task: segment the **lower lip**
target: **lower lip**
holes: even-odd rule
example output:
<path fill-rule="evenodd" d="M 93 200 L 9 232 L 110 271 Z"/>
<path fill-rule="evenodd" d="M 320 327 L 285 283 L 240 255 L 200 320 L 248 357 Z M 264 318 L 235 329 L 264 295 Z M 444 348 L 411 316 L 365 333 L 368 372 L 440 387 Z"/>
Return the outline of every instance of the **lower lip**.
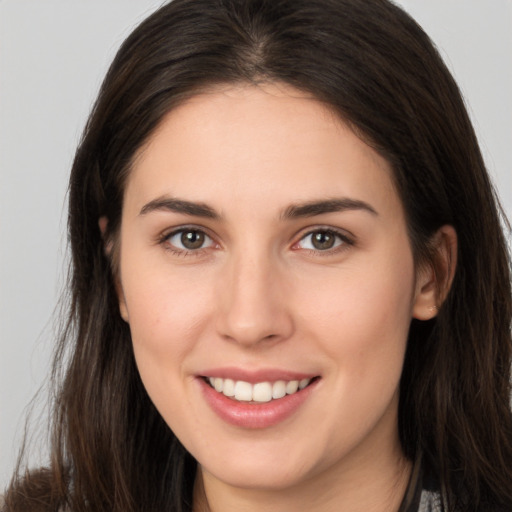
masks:
<path fill-rule="evenodd" d="M 284 421 L 292 415 L 301 407 L 311 394 L 318 383 L 319 379 L 315 380 L 305 388 L 293 394 L 277 399 L 262 403 L 242 402 L 229 398 L 213 389 L 203 378 L 197 378 L 204 396 L 211 409 L 222 419 L 228 423 L 240 427 L 250 429 L 262 429 L 274 426 Z"/>

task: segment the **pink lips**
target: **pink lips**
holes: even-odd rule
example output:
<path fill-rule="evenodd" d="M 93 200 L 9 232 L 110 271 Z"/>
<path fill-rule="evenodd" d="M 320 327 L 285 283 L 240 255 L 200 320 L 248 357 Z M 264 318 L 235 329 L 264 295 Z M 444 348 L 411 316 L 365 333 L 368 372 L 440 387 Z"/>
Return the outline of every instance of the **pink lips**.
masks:
<path fill-rule="evenodd" d="M 206 401 L 211 408 L 220 418 L 228 423 L 242 428 L 255 429 L 261 429 L 275 426 L 288 418 L 296 412 L 312 393 L 320 379 L 315 379 L 305 388 L 297 392 L 269 402 L 259 403 L 238 401 L 227 397 L 213 389 L 201 375 L 197 380 Z M 310 375 L 291 372 L 273 371 L 264 371 L 249 373 L 233 369 L 219 369 L 217 370 L 210 370 L 205 375 L 244 381 L 254 383 L 266 381 L 289 380 L 298 380 L 315 377 Z"/>

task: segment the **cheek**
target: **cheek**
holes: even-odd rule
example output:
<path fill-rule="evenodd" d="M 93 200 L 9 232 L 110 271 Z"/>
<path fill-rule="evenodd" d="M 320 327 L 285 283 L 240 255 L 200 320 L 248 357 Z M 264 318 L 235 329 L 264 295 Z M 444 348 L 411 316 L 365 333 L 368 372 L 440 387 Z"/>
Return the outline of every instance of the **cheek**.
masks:
<path fill-rule="evenodd" d="M 320 351 L 328 355 L 330 362 L 338 370 L 333 372 L 340 390 L 360 400 L 365 396 L 372 401 L 381 396 L 391 396 L 397 388 L 402 369 L 411 317 L 414 288 L 414 268 L 412 258 L 406 251 L 402 257 L 381 258 L 378 265 L 364 264 L 346 268 L 333 280 L 324 280 L 322 288 L 310 286 L 303 288 L 315 289 L 314 293 L 303 294 L 303 326 L 309 330 L 307 339 L 315 339 Z"/>
<path fill-rule="evenodd" d="M 188 338 L 187 333 L 196 329 L 204 313 L 204 309 L 208 307 L 209 299 L 206 295 L 208 289 L 204 281 L 209 279 L 206 273 L 196 269 L 174 269 L 166 260 L 167 255 L 163 252 L 157 256 L 127 245 L 122 258 L 121 275 L 122 289 L 128 313 L 128 319 L 135 344 L 153 344 L 155 349 L 164 350 L 169 347 L 173 348 L 173 338 L 182 337 L 182 343 Z"/>
<path fill-rule="evenodd" d="M 192 293 L 186 287 L 182 290 L 175 287 L 166 286 L 166 282 L 160 281 L 151 286 L 148 280 L 141 293 L 127 296 L 130 309 L 130 328 L 135 359 L 139 374 L 148 395 L 163 418 L 172 429 L 179 431 L 188 430 L 187 416 L 182 413 L 193 408 L 189 395 L 183 392 L 183 385 L 192 380 L 185 364 L 193 355 L 197 347 L 196 340 L 201 337 L 201 323 L 196 302 L 196 308 L 191 307 L 188 296 Z"/>
<path fill-rule="evenodd" d="M 374 350 L 402 339 L 407 333 L 411 318 L 414 284 L 414 273 L 412 258 L 405 257 L 396 261 L 379 261 L 378 265 L 372 264 L 343 268 L 333 277 L 326 280 L 311 274 L 300 286 L 301 301 L 304 305 L 302 313 L 305 325 L 309 324 L 325 334 L 334 333 L 343 342 L 332 348 L 343 346 L 358 351 L 368 349 Z"/>
<path fill-rule="evenodd" d="M 185 375 L 184 363 L 197 347 L 197 341 L 201 338 L 206 319 L 209 315 L 212 301 L 208 295 L 208 287 L 204 285 L 204 277 L 200 273 L 172 272 L 164 265 L 144 265 L 136 251 L 130 251 L 127 246 L 121 269 L 121 279 L 124 298 L 126 305 L 134 352 L 138 369 L 145 387 L 156 406 L 167 403 L 166 407 L 175 402 L 168 400 L 169 396 Z"/>

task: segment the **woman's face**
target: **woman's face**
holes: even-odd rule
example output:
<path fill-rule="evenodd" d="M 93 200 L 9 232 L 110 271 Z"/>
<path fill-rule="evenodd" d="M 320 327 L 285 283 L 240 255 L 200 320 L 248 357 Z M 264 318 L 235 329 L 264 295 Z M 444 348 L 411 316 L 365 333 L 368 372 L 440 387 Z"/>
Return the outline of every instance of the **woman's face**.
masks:
<path fill-rule="evenodd" d="M 204 479 L 238 486 L 274 489 L 288 488 L 324 474 L 356 471 L 383 458 L 400 455 L 397 424 L 398 389 L 411 317 L 425 307 L 422 288 L 425 278 L 415 272 L 402 206 L 393 183 L 390 166 L 321 103 L 286 85 L 224 87 L 196 96 L 169 113 L 137 158 L 126 187 L 120 239 L 119 297 L 121 314 L 130 326 L 136 360 L 146 390 L 167 424 L 201 465 Z"/>

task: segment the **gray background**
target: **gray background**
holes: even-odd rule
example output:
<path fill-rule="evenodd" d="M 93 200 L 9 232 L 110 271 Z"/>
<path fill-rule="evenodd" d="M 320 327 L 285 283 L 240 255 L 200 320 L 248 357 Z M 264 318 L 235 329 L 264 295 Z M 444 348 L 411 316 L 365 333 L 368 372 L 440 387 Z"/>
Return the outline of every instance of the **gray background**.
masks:
<path fill-rule="evenodd" d="M 0 0 L 0 491 L 7 483 L 23 433 L 26 408 L 37 389 L 47 381 L 48 363 L 55 336 L 55 310 L 65 279 L 66 180 L 76 144 L 103 75 L 117 48 L 133 27 L 163 1 L 152 0 Z M 512 214 L 512 0 L 400 0 L 401 4 L 417 19 L 437 44 L 464 92 L 490 172 L 498 189 L 508 216 Z M 45 410 L 43 394 L 32 423 L 44 425 L 44 415 L 40 419 L 38 412 Z M 45 435 L 34 443 L 36 460 Z"/>

